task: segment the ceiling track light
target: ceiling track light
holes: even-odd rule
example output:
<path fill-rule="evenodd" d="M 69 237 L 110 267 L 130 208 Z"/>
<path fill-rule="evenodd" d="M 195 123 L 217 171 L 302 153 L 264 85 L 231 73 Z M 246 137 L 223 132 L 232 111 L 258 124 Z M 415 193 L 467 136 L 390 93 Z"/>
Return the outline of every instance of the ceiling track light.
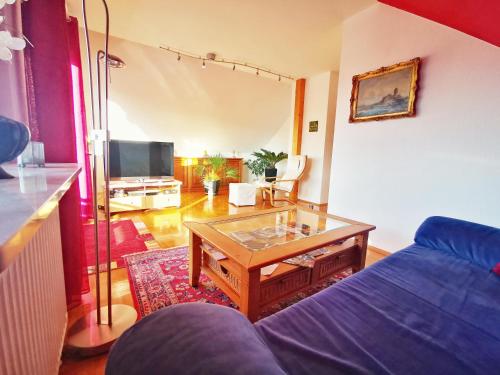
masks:
<path fill-rule="evenodd" d="M 202 68 L 204 69 L 207 67 L 206 60 L 209 60 L 219 64 L 223 64 L 232 65 L 232 70 L 235 71 L 237 66 L 243 67 L 243 71 L 254 70 L 257 77 L 260 77 L 260 73 L 263 72 L 270 76 L 275 76 L 280 83 L 283 78 L 294 81 L 296 79 L 289 75 L 285 75 L 271 71 L 271 70 L 247 63 L 238 62 L 238 61 L 224 59 L 219 57 L 213 52 L 208 52 L 205 56 L 197 55 L 168 47 L 160 46 L 159 48 L 177 55 L 177 61 L 181 61 L 181 56 L 199 60 L 202 60 Z"/>

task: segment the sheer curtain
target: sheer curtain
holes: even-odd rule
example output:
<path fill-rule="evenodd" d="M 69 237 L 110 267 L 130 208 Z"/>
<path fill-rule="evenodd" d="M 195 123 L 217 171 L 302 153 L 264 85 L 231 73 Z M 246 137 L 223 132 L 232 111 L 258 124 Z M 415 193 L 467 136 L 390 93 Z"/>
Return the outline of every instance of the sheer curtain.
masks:
<path fill-rule="evenodd" d="M 26 88 L 24 62 L 24 51 L 14 51 L 14 56 L 11 62 L 0 61 L 0 115 L 4 116 L 28 125 L 28 114 L 26 98 Z M 12 35 L 17 37 L 22 35 L 21 6 L 18 1 L 14 4 L 5 6 L 2 10 L 2 14 L 5 18 L 4 23 L 0 26 L 0 30 L 8 30 Z"/>
<path fill-rule="evenodd" d="M 81 294 L 89 291 L 82 221 L 88 216 L 88 204 L 91 200 L 89 187 L 88 158 L 86 151 L 86 137 L 85 112 L 83 96 L 77 19 L 66 19 L 65 0 L 37 1 L 23 2 L 22 11 L 23 32 L 35 47 L 26 49 L 25 60 L 29 120 L 35 139 L 42 141 L 45 146 L 46 161 L 50 163 L 80 163 L 83 169 L 79 184 L 73 184 L 60 203 L 61 230 L 67 305 L 71 308 L 81 303 Z"/>

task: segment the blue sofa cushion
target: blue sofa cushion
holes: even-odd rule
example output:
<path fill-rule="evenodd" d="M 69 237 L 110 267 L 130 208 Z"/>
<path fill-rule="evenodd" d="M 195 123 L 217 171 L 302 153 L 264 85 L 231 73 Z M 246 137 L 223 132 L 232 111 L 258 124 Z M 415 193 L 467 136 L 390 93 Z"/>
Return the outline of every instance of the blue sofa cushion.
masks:
<path fill-rule="evenodd" d="M 500 365 L 500 278 L 491 272 L 449 252 L 413 245 L 408 248 L 382 260 L 362 271 L 255 324 L 257 331 L 270 347 L 283 369 L 290 375 L 313 374 L 317 375 L 356 374 L 403 374 L 407 375 L 436 374 L 462 375 L 499 373 Z"/>
<path fill-rule="evenodd" d="M 284 375 L 273 354 L 257 334 L 252 324 L 239 312 L 231 308 L 203 303 L 187 303 L 172 306 L 162 309 L 142 319 L 124 333 L 114 345 L 109 355 L 106 367 L 106 375 L 124 375 L 186 374 L 248 375 L 252 374 L 273 375 Z"/>
<path fill-rule="evenodd" d="M 451 252 L 461 258 L 468 260 L 473 263 L 488 270 L 492 270 L 495 265 L 500 262 L 500 229 L 461 220 L 437 216 L 428 218 L 424 221 L 416 232 L 415 242 L 419 245 L 429 248 Z"/>

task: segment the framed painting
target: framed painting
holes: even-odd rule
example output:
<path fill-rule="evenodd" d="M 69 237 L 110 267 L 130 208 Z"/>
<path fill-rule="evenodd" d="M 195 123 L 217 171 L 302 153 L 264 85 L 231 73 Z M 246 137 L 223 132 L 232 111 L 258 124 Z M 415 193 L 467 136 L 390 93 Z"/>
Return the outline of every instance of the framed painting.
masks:
<path fill-rule="evenodd" d="M 409 61 L 402 62 L 388 67 L 383 67 L 373 71 L 354 76 L 351 97 L 351 105 L 349 122 L 357 122 L 388 119 L 404 117 L 410 117 L 415 115 L 415 106 L 420 58 L 416 58 Z"/>

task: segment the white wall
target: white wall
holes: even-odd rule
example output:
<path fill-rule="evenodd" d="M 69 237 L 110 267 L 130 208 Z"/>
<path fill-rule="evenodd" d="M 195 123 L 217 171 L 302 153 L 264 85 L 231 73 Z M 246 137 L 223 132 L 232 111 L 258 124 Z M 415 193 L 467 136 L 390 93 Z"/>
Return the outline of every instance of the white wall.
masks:
<path fill-rule="evenodd" d="M 262 148 L 275 152 L 275 153 L 284 152 L 291 154 L 292 142 L 293 136 L 294 116 L 293 118 L 294 110 L 294 104 L 295 88 L 293 88 L 293 94 L 289 106 L 290 116 L 288 121 L 284 122 L 282 126 L 278 130 L 273 137 L 268 140 L 268 141 Z M 277 164 L 277 176 L 279 177 L 283 176 L 286 171 L 287 161 L 283 160 Z M 256 176 L 252 176 L 247 180 L 257 180 Z"/>
<path fill-rule="evenodd" d="M 446 215 L 500 227 L 500 49 L 484 42 L 444 26 L 384 5 L 378 4 L 350 18 L 344 25 L 336 120 L 336 126 L 329 205 L 329 212 L 377 225 L 377 230 L 371 234 L 370 242 L 375 246 L 395 251 L 412 242 L 415 230 L 426 217 L 433 215 Z M 423 58 L 417 102 L 417 117 L 411 118 L 354 124 L 348 124 L 351 76 L 418 56 Z"/>
<path fill-rule="evenodd" d="M 289 121 L 284 122 L 282 126 L 277 130 L 273 137 L 270 138 L 263 146 L 263 148 L 276 152 L 276 153 L 281 152 L 286 152 L 288 153 L 291 146 L 291 138 L 293 126 L 293 117 L 294 116 L 290 116 Z M 291 109 L 291 114 L 293 115 L 293 109 Z"/>
<path fill-rule="evenodd" d="M 204 152 L 242 155 L 262 147 L 291 120 L 290 104 L 294 85 L 286 80 L 278 81 L 231 69 L 207 63 L 207 69 L 201 69 L 200 61 L 187 58 L 177 61 L 177 56 L 158 49 L 116 38 L 110 38 L 110 52 L 122 58 L 127 64 L 124 69 L 111 69 L 109 121 L 111 137 L 119 139 L 175 141 L 176 155 L 189 156 L 201 156 Z M 91 33 L 93 49 L 102 48 L 103 34 Z"/>
<path fill-rule="evenodd" d="M 307 78 L 306 80 L 301 154 L 308 156 L 308 164 L 299 188 L 299 199 L 318 204 L 327 203 L 328 199 L 333 136 L 335 121 L 335 111 L 338 75 L 336 72 L 326 72 Z M 309 121 L 318 121 L 318 132 L 309 132 Z"/>

